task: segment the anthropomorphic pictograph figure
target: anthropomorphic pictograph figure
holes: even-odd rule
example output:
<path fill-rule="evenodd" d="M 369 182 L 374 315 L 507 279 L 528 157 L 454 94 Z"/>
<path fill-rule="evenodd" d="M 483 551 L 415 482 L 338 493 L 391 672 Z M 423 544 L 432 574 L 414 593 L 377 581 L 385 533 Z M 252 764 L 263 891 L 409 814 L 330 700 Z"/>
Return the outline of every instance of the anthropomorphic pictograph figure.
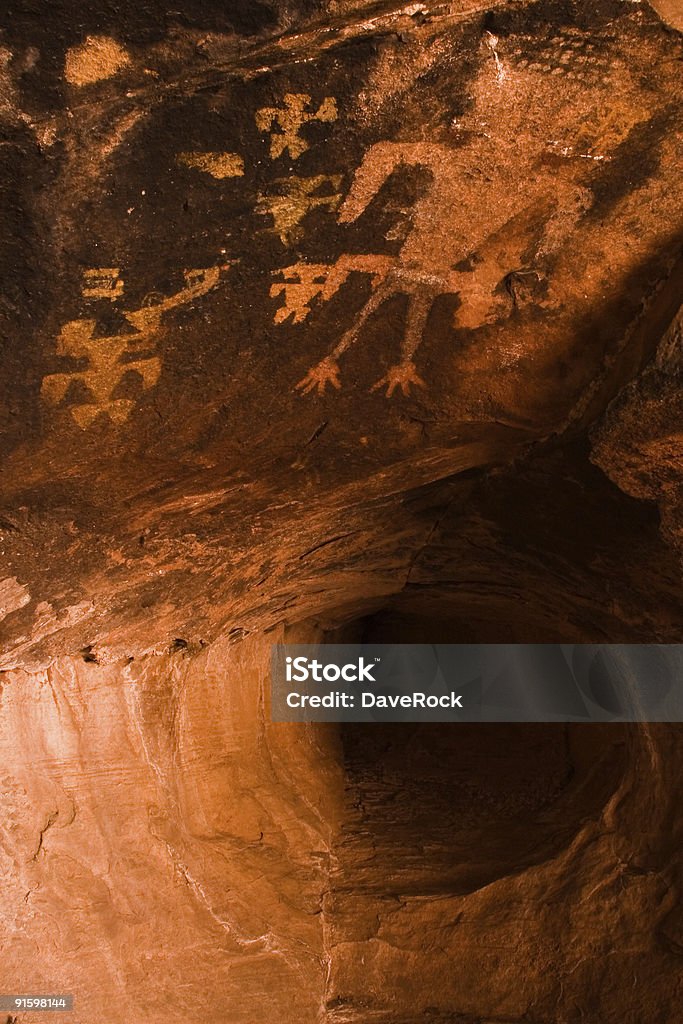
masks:
<path fill-rule="evenodd" d="M 67 322 L 63 325 L 57 340 L 57 355 L 87 360 L 85 368 L 71 372 L 51 374 L 43 378 L 41 393 L 50 404 L 57 405 L 66 397 L 72 383 L 79 382 L 85 389 L 86 401 L 68 406 L 71 416 L 81 429 L 86 429 L 103 412 L 114 423 L 120 424 L 128 418 L 135 404 L 131 399 L 116 396 L 116 389 L 126 374 L 132 370 L 140 377 L 143 390 L 151 389 L 158 381 L 161 371 L 161 360 L 154 350 L 164 314 L 206 294 L 218 284 L 222 267 L 184 271 L 185 286 L 170 296 L 152 296 L 138 309 L 121 311 L 133 332 L 109 336 L 97 336 L 95 319 L 85 318 Z M 123 283 L 115 267 L 96 272 L 86 271 L 84 294 L 88 297 L 105 297 L 113 300 L 123 293 Z"/>
<path fill-rule="evenodd" d="M 370 148 L 357 172 L 350 192 L 339 211 L 339 223 L 351 223 L 359 217 L 393 172 L 405 165 L 428 169 L 431 179 L 424 194 L 414 205 L 410 230 L 397 257 L 343 255 L 325 276 L 319 274 L 317 290 L 323 300 L 329 299 L 353 270 L 372 273 L 374 289 L 352 326 L 345 332 L 328 357 L 312 368 L 298 385 L 301 391 L 323 393 L 327 384 L 339 389 L 339 357 L 358 341 L 366 322 L 392 295 L 405 294 L 408 300 L 399 362 L 373 385 L 373 390 L 384 386 L 389 397 L 399 388 L 406 395 L 412 385 L 424 387 L 413 360 L 435 299 L 445 293 L 459 293 L 461 302 L 460 325 L 472 327 L 482 322 L 492 304 L 492 290 L 509 273 L 530 273 L 520 266 L 521 252 L 527 240 L 519 226 L 526 208 L 538 207 L 539 180 L 509 195 L 503 207 L 493 199 L 502 186 L 499 176 L 496 191 L 484 181 L 473 189 L 472 151 L 434 143 L 381 142 Z M 475 273 L 462 267 L 475 253 L 478 265 Z M 302 273 L 303 266 L 288 268 L 289 273 Z M 552 223 L 554 213 L 549 208 L 547 222 Z M 508 233 L 501 229 L 510 224 Z"/>
<path fill-rule="evenodd" d="M 330 353 L 301 379 L 296 388 L 305 393 L 341 387 L 339 358 L 361 339 L 368 319 L 396 294 L 408 297 L 399 360 L 371 388 L 386 388 L 387 396 L 425 385 L 414 363 L 435 300 L 442 294 L 458 295 L 454 327 L 475 329 L 510 315 L 528 301 L 537 285 L 546 307 L 552 308 L 552 262 L 592 203 L 589 181 L 596 168 L 649 113 L 643 103 L 626 106 L 613 93 L 605 76 L 589 91 L 583 83 L 584 64 L 575 72 L 575 62 L 584 58 L 571 40 L 558 42 L 553 58 L 566 78 L 563 90 L 557 89 L 556 68 L 539 70 L 516 52 L 503 52 L 496 38 L 487 33 L 482 44 L 488 56 L 473 84 L 469 111 L 448 128 L 438 127 L 432 140 L 378 142 L 367 150 L 337 216 L 339 224 L 350 224 L 362 216 L 388 180 L 402 168 L 418 167 L 427 171 L 429 180 L 410 211 L 408 232 L 397 256 L 344 254 L 331 266 L 299 262 L 283 269 L 270 293 L 285 300 L 274 316 L 277 323 L 305 321 L 313 310 L 312 302 L 330 300 L 353 271 L 371 275 L 372 294 Z M 571 121 L 567 119 L 568 95 L 576 105 Z"/>

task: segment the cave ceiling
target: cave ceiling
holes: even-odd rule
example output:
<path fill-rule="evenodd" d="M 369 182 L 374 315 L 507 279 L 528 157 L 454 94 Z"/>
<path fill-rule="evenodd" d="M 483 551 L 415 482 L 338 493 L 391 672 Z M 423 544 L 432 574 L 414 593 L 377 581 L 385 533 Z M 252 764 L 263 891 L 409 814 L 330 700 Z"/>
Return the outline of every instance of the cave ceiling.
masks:
<path fill-rule="evenodd" d="M 173 11 L 162 3 L 62 4 L 40 16 L 29 6 L 1 14 L 4 226 L 0 412 L 3 666 L 45 664 L 59 654 L 92 651 L 104 662 L 163 648 L 177 638 L 194 645 L 312 616 L 360 614 L 405 587 L 449 525 L 453 542 L 431 568 L 470 559 L 483 532 L 509 554 L 509 517 L 524 521 L 524 493 L 539 512 L 536 551 L 531 537 L 512 543 L 510 597 L 554 570 L 544 563 L 543 531 L 566 536 L 565 525 L 602 502 L 615 511 L 610 559 L 620 561 L 614 538 L 642 556 L 642 576 L 657 608 L 641 638 L 671 640 L 681 628 L 676 592 L 681 533 L 681 235 L 683 203 L 681 40 L 675 3 L 542 0 L 535 3 L 205 3 Z M 594 565 L 602 541 L 586 528 L 567 563 Z M 609 619 L 597 633 L 610 640 Z"/>

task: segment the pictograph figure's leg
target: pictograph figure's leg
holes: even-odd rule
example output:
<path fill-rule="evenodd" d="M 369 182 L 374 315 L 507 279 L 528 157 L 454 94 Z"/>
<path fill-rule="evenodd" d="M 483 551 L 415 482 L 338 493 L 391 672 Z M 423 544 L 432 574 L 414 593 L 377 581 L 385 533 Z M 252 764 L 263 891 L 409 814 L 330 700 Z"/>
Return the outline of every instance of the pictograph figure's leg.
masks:
<path fill-rule="evenodd" d="M 401 349 L 402 363 L 411 362 L 412 357 L 422 341 L 427 321 L 435 296 L 431 292 L 422 291 L 415 293 L 411 296 L 406 317 L 406 327 L 403 344 Z"/>
<path fill-rule="evenodd" d="M 357 341 L 361 330 L 369 318 L 383 303 L 392 293 L 386 282 L 382 282 L 372 294 L 363 307 L 357 320 L 351 328 L 346 331 L 333 351 L 332 356 L 336 358 L 342 354 Z"/>
<path fill-rule="evenodd" d="M 382 304 L 391 292 L 386 282 L 382 282 L 373 293 L 364 306 L 355 324 L 348 330 L 344 334 L 330 354 L 308 372 L 296 386 L 302 393 L 306 394 L 316 390 L 318 394 L 324 394 L 328 383 L 337 390 L 341 387 L 338 358 L 357 341 L 362 328 L 368 319 Z"/>
<path fill-rule="evenodd" d="M 391 397 L 399 386 L 404 395 L 409 395 L 411 383 L 417 387 L 426 387 L 425 383 L 417 373 L 412 358 L 422 340 L 430 310 L 435 296 L 430 292 L 421 290 L 410 294 L 403 342 L 401 348 L 401 362 L 388 370 L 387 374 L 374 384 L 370 390 L 376 390 L 386 385 L 386 397 Z"/>

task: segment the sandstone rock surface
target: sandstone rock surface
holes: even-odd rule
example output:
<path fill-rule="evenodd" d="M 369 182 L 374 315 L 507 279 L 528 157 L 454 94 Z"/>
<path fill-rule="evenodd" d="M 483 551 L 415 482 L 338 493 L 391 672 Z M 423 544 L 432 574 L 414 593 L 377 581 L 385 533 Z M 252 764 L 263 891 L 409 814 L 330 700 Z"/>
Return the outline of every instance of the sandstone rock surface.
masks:
<path fill-rule="evenodd" d="M 199 0 L 37 5 L 21 0 L 0 14 L 1 230 L 0 519 L 0 991 L 74 992 L 74 1024 L 166 1024 L 190 1020 L 238 1024 L 675 1024 L 682 1016 L 680 725 L 399 728 L 272 724 L 267 686 L 273 641 L 359 638 L 438 642 L 681 642 L 683 533 L 681 16 L 674 0 L 370 2 Z M 20 1011 L 13 1024 L 44 1020 Z"/>

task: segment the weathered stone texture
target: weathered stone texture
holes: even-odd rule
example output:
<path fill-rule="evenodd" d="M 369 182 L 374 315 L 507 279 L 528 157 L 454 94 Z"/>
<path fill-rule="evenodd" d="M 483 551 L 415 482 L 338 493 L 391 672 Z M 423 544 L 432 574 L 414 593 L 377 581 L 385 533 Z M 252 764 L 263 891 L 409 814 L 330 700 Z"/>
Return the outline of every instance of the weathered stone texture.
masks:
<path fill-rule="evenodd" d="M 174 8 L 162 0 L 45 4 L 20 0 L 0 12 L 0 271 L 0 639 L 0 990 L 74 991 L 76 1024 L 200 1021 L 240 1024 L 673 1024 L 681 1018 L 680 778 L 683 752 L 680 727 L 341 730 L 271 724 L 268 709 L 269 648 L 273 640 L 357 637 L 462 642 L 680 642 L 682 634 L 681 231 L 683 224 L 681 18 L 676 0 L 532 0 L 431 2 L 191 0 Z"/>

